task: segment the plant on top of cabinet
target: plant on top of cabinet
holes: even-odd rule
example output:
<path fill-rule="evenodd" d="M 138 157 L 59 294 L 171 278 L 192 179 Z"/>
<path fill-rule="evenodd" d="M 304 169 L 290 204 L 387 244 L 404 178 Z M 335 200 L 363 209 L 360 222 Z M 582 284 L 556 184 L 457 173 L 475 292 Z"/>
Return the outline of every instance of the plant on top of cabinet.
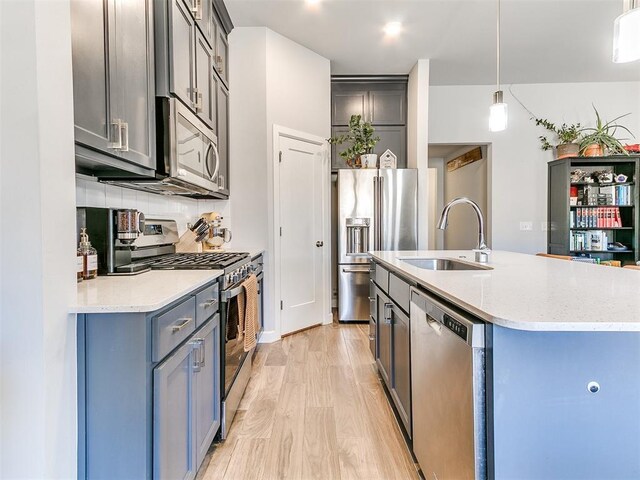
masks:
<path fill-rule="evenodd" d="M 370 122 L 364 122 L 361 115 L 352 115 L 349 122 L 349 130 L 347 133 L 328 139 L 328 143 L 340 145 L 348 141 L 352 145 L 338 154 L 344 158 L 350 167 L 361 168 L 376 168 L 376 155 L 372 153 L 375 146 L 380 140 L 379 136 L 374 136 L 375 131 Z"/>
<path fill-rule="evenodd" d="M 628 128 L 615 122 L 631 114 L 629 113 L 619 116 L 607 122 L 603 121 L 594 105 L 594 109 L 596 116 L 596 126 L 583 128 L 581 132 L 583 135 L 580 145 L 580 153 L 584 156 L 593 156 L 614 155 L 618 154 L 623 155 L 628 155 L 620 140 L 614 136 L 619 128 L 629 133 L 633 138 L 633 135 Z"/>
<path fill-rule="evenodd" d="M 538 118 L 534 118 L 536 126 L 541 126 L 551 133 L 555 136 L 555 145 L 545 136 L 539 136 L 542 150 L 546 151 L 551 149 L 556 148 L 556 158 L 559 159 L 572 156 L 577 156 L 580 148 L 577 142 L 580 136 L 581 128 L 581 124 L 568 124 L 564 123 L 558 126 L 546 119 Z"/>

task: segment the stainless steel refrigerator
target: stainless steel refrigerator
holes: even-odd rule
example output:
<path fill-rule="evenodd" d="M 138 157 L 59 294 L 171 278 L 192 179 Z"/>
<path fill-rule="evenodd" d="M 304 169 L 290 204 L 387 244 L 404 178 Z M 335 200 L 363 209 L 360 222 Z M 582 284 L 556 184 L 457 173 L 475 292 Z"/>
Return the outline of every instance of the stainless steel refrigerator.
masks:
<path fill-rule="evenodd" d="M 338 315 L 340 321 L 368 321 L 370 308 L 369 299 L 369 260 L 367 252 L 374 250 L 417 250 L 417 169 L 340 169 L 338 173 L 338 262 L 339 304 Z"/>

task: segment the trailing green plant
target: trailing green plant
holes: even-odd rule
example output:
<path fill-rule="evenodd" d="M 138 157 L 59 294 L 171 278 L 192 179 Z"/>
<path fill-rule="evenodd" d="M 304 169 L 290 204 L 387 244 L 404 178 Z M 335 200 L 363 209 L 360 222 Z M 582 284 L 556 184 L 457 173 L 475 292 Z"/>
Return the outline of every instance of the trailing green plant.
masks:
<path fill-rule="evenodd" d="M 362 121 L 361 115 L 351 115 L 349 123 L 349 132 L 329 139 L 327 140 L 331 144 L 341 145 L 344 143 L 350 143 L 351 145 L 340 153 L 339 151 L 339 155 L 344 158 L 349 166 L 353 166 L 354 162 L 360 155 L 372 153 L 375 146 L 380 140 L 379 136 L 374 136 L 375 131 L 370 122 L 366 122 Z"/>
<path fill-rule="evenodd" d="M 603 153 L 608 154 L 617 154 L 628 155 L 621 142 L 615 135 L 618 129 L 623 130 L 633 137 L 635 137 L 628 128 L 616 122 L 620 119 L 630 115 L 629 113 L 619 116 L 607 122 L 603 121 L 597 109 L 593 106 L 596 116 L 596 126 L 592 128 L 590 127 L 581 129 L 582 138 L 580 144 L 580 152 L 583 153 L 585 149 L 591 145 L 598 145 L 603 148 Z"/>
<path fill-rule="evenodd" d="M 546 151 L 551 149 L 555 146 L 564 144 L 575 143 L 579 138 L 581 131 L 581 123 L 573 124 L 569 124 L 563 123 L 562 125 L 558 126 L 546 119 L 534 118 L 534 120 L 537 126 L 541 126 L 555 135 L 555 145 L 553 145 L 546 136 L 539 136 L 541 143 L 541 148 Z"/>

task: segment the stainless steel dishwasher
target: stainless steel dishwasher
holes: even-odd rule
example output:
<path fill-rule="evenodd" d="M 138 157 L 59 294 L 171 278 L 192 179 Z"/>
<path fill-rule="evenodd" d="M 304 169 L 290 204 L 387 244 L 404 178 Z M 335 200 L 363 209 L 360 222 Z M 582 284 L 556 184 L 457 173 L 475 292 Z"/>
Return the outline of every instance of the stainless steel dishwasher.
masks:
<path fill-rule="evenodd" d="M 411 367 L 413 418 L 413 448 L 426 480 L 453 480 L 474 479 L 483 480 L 487 477 L 485 394 L 485 324 L 457 309 L 448 306 L 430 295 L 412 287 L 411 298 Z"/>

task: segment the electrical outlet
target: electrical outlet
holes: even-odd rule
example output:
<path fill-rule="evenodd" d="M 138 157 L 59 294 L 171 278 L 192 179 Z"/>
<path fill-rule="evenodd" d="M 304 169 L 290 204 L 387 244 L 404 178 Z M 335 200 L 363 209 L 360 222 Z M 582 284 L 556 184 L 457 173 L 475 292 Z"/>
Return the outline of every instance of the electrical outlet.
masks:
<path fill-rule="evenodd" d="M 527 222 L 521 221 L 520 224 L 520 230 L 523 231 L 532 231 L 533 229 L 533 222 Z"/>

